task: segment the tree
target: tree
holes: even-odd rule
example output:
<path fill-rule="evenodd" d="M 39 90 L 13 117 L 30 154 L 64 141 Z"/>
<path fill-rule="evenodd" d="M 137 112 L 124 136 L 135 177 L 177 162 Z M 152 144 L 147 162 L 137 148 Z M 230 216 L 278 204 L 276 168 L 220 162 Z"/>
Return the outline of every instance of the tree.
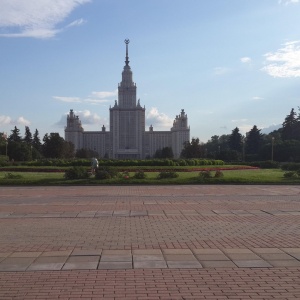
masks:
<path fill-rule="evenodd" d="M 184 144 L 183 151 L 182 149 L 181 156 L 183 158 L 187 158 L 185 159 L 194 158 L 199 158 L 204 157 L 204 149 L 203 145 L 200 145 L 200 143 L 199 138 L 192 138 L 191 142 L 187 141 Z"/>
<path fill-rule="evenodd" d="M 298 125 L 297 114 L 294 110 L 294 108 L 292 108 L 290 114 L 286 116 L 286 117 L 283 123 L 282 134 L 282 140 L 287 140 L 296 139 L 300 140 L 300 136 L 297 136 L 297 127 Z"/>
<path fill-rule="evenodd" d="M 229 142 L 228 140 L 229 147 L 232 151 L 233 150 L 240 152 L 242 151 L 242 136 L 239 132 L 239 128 L 237 126 L 234 130 L 233 128 L 231 135 L 229 137 Z"/>
<path fill-rule="evenodd" d="M 42 150 L 41 149 L 41 145 L 42 145 L 39 137 L 39 133 L 37 129 L 36 128 L 34 135 L 33 134 L 32 146 L 38 151 Z"/>
<path fill-rule="evenodd" d="M 28 126 L 25 126 L 25 135 L 23 141 L 28 144 L 32 144 L 32 135 L 30 130 Z"/>
<path fill-rule="evenodd" d="M 155 155 L 154 153 L 154 158 L 164 159 L 169 158 L 173 158 L 174 156 L 173 151 L 171 147 L 164 147 L 164 148 L 156 150 Z"/>
<path fill-rule="evenodd" d="M 15 126 L 13 130 L 10 131 L 12 132 L 8 139 L 11 142 L 21 142 L 20 131 L 16 126 Z"/>
<path fill-rule="evenodd" d="M 8 143 L 8 155 L 11 160 L 20 161 L 24 161 L 31 160 L 31 152 L 30 145 L 29 147 L 26 143 L 18 142 L 12 142 Z"/>
<path fill-rule="evenodd" d="M 90 149 L 86 149 L 82 148 L 83 149 L 78 149 L 76 152 L 75 157 L 80 158 L 88 158 L 99 157 L 99 156 L 98 152 L 95 151 Z"/>
<path fill-rule="evenodd" d="M 60 137 L 59 133 L 50 133 L 50 135 L 46 134 L 45 135 L 43 139 L 44 143 L 42 147 L 42 151 L 45 157 L 50 158 L 69 158 L 74 157 L 74 146 L 71 142 L 67 142 L 61 137 Z"/>
<path fill-rule="evenodd" d="M 249 154 L 258 154 L 259 151 L 262 145 L 262 134 L 259 132 L 262 131 L 258 129 L 256 125 L 254 125 L 247 135 L 246 144 L 246 153 Z"/>

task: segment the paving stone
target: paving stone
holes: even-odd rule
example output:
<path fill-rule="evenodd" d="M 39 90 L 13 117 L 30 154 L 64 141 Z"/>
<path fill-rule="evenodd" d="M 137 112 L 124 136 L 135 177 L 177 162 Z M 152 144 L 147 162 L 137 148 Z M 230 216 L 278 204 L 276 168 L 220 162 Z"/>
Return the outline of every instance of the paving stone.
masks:
<path fill-rule="evenodd" d="M 26 269 L 29 271 L 57 271 L 61 270 L 64 264 L 65 263 L 33 263 Z"/>
<path fill-rule="evenodd" d="M 142 269 L 157 268 L 161 269 L 162 268 L 167 268 L 167 265 L 165 261 L 161 261 L 161 260 L 159 261 L 135 261 L 133 262 L 134 266 L 134 269 Z"/>
<path fill-rule="evenodd" d="M 219 249 L 192 249 L 192 252 L 195 254 L 202 254 L 200 255 L 204 254 L 203 255 L 207 254 L 211 255 L 212 254 L 223 254 L 223 252 Z"/>
<path fill-rule="evenodd" d="M 62 270 L 83 270 L 87 269 L 88 270 L 92 270 L 92 269 L 96 270 L 98 266 L 98 262 L 94 261 L 95 262 L 83 262 L 79 261 L 77 262 L 66 262 L 63 267 Z"/>
<path fill-rule="evenodd" d="M 208 261 L 223 261 L 230 260 L 226 255 L 222 254 L 197 254 L 195 255 L 198 260 L 203 261 L 201 260 Z"/>
<path fill-rule="evenodd" d="M 229 260 L 217 261 L 204 261 L 200 260 L 201 263 L 204 268 L 232 268 L 237 266 L 233 263 L 233 262 Z"/>
<path fill-rule="evenodd" d="M 132 260 L 132 256 L 130 255 L 102 255 L 101 258 L 101 262 L 131 262 Z"/>
<path fill-rule="evenodd" d="M 115 211 L 113 212 L 113 216 L 130 216 L 130 211 L 129 210 L 125 210 L 123 211 Z"/>
<path fill-rule="evenodd" d="M 223 252 L 227 254 L 253 254 L 253 251 L 249 250 L 251 249 L 239 248 L 226 248 L 221 250 L 223 251 Z"/>
<path fill-rule="evenodd" d="M 293 257 L 285 253 L 261 253 L 259 254 L 261 258 L 268 261 L 275 260 L 290 260 L 294 259 Z"/>
<path fill-rule="evenodd" d="M 258 254 L 269 254 L 280 253 L 284 253 L 281 249 L 277 248 L 255 248 L 251 249 L 254 250 L 252 251 Z"/>
<path fill-rule="evenodd" d="M 257 260 L 261 259 L 261 257 L 254 253 L 226 253 L 227 256 L 232 260 Z M 262 258 L 264 258 L 263 256 Z"/>
<path fill-rule="evenodd" d="M 179 255 L 193 255 L 192 251 L 189 249 L 162 249 L 163 254 L 166 255 L 172 254 Z"/>
<path fill-rule="evenodd" d="M 300 267 L 300 261 L 299 261 L 295 259 L 290 259 L 292 260 L 270 260 L 269 263 L 274 267 Z"/>
<path fill-rule="evenodd" d="M 168 268 L 176 268 L 181 269 L 181 268 L 185 269 L 186 268 L 190 269 L 197 268 L 202 268 L 202 265 L 197 261 L 167 261 Z"/>
<path fill-rule="evenodd" d="M 95 215 L 95 217 L 110 216 L 112 216 L 113 212 L 114 211 L 98 211 Z"/>
<path fill-rule="evenodd" d="M 0 262 L 0 271 L 25 271 L 30 265 L 34 260 L 34 258 L 30 258 L 26 257 L 25 258 L 13 257 L 7 257 L 7 258 Z"/>
<path fill-rule="evenodd" d="M 5 258 L 11 255 L 13 253 L 11 252 L 0 252 L 0 258 Z"/>
<path fill-rule="evenodd" d="M 153 211 L 148 211 L 148 216 L 164 216 L 164 212 L 160 211 L 155 211 L 151 210 Z"/>
<path fill-rule="evenodd" d="M 300 248 L 281 248 L 281 250 L 289 254 L 300 254 Z"/>
<path fill-rule="evenodd" d="M 138 216 L 147 216 L 148 215 L 147 211 L 131 211 L 130 214 L 131 217 Z"/>
<path fill-rule="evenodd" d="M 185 255 L 167 254 L 168 255 L 164 255 L 165 259 L 165 260 L 170 261 L 197 261 L 196 257 L 193 255 Z"/>
<path fill-rule="evenodd" d="M 195 215 L 199 215 L 199 213 L 197 211 L 193 210 L 181 210 L 181 212 L 183 215 L 187 215 L 187 216 L 191 215 L 191 216 Z"/>
<path fill-rule="evenodd" d="M 123 255 L 130 256 L 132 255 L 131 250 L 109 250 L 105 249 L 102 251 L 102 255 Z"/>
<path fill-rule="evenodd" d="M 157 261 L 164 260 L 164 256 L 161 254 L 160 256 L 159 254 L 157 255 L 153 254 L 149 255 L 145 255 L 145 254 L 143 255 L 133 255 L 133 261 L 154 261 L 152 260 Z"/>
<path fill-rule="evenodd" d="M 42 252 L 15 252 L 11 254 L 10 257 L 36 257 L 40 256 Z"/>
<path fill-rule="evenodd" d="M 132 269 L 132 263 L 130 262 L 100 262 L 98 266 L 98 269 L 102 269 L 113 270 L 117 269 L 121 270 L 126 269 Z"/>
<path fill-rule="evenodd" d="M 61 215 L 61 213 L 48 213 L 41 216 L 43 218 L 59 218 Z"/>
<path fill-rule="evenodd" d="M 102 249 L 87 250 L 83 249 L 74 249 L 71 254 L 71 256 L 85 256 L 89 255 L 93 256 L 97 256 L 102 254 Z"/>
<path fill-rule="evenodd" d="M 42 252 L 41 256 L 52 257 L 65 256 L 69 256 L 71 254 L 72 250 L 63 250 L 61 251 L 46 251 Z"/>
<path fill-rule="evenodd" d="M 245 268 L 249 267 L 250 268 L 268 268 L 272 267 L 272 265 L 266 261 L 262 260 L 233 260 L 233 261 L 238 267 Z"/>
<path fill-rule="evenodd" d="M 162 250 L 160 249 L 133 249 L 132 252 L 133 255 L 162 255 Z"/>
<path fill-rule="evenodd" d="M 100 259 L 100 256 L 85 256 L 79 255 L 81 256 L 71 256 L 67 259 L 66 263 L 85 262 L 96 262 L 98 263 Z"/>
<path fill-rule="evenodd" d="M 41 256 L 37 258 L 34 261 L 34 263 L 65 263 L 69 257 L 65 256 L 59 256 L 53 257 L 55 256 L 48 256 L 50 257 L 45 256 L 43 257 Z"/>

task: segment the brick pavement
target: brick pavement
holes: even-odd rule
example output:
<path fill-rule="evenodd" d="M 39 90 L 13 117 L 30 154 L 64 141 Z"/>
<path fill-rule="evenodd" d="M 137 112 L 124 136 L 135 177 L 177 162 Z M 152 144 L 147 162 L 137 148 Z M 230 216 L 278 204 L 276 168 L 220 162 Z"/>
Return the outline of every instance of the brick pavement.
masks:
<path fill-rule="evenodd" d="M 37 187 L 1 187 L 0 195 L 0 299 L 189 299 L 300 299 L 300 186 L 198 186 L 145 186 Z"/>

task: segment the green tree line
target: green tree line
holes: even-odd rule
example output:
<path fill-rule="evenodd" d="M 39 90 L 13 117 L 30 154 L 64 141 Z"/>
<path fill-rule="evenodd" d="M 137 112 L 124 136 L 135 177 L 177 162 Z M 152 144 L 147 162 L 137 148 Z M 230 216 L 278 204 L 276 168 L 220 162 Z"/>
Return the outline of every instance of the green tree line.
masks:
<path fill-rule="evenodd" d="M 200 143 L 199 138 L 194 138 L 190 141 L 185 143 L 184 148 L 181 154 L 181 158 L 201 158 L 218 159 L 226 161 L 248 161 L 273 160 L 281 162 L 286 161 L 300 161 L 300 107 L 298 107 L 298 113 L 292 108 L 290 112 L 283 121 L 282 127 L 268 134 L 262 134 L 260 129 L 255 125 L 252 128 L 245 136 L 242 135 L 238 127 L 234 128 L 230 134 L 221 136 L 215 135 L 206 143 Z"/>
<path fill-rule="evenodd" d="M 35 130 L 34 134 L 32 134 L 29 127 L 25 125 L 25 132 L 23 138 L 20 133 L 20 129 L 15 126 L 11 131 L 10 135 L 6 136 L 4 133 L 0 133 L 0 154 L 3 155 L 8 156 L 9 160 L 21 161 L 25 161 L 38 159 L 43 158 L 70 158 L 74 157 L 74 146 L 71 142 L 67 142 L 57 133 L 45 134 L 42 141 L 39 136 L 39 133 L 37 129 Z"/>

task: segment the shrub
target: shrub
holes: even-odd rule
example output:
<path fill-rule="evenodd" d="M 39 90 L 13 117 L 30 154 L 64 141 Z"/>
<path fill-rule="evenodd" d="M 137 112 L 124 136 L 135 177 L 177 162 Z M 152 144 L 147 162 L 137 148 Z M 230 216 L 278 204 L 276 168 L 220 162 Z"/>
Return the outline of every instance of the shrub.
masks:
<path fill-rule="evenodd" d="M 298 178 L 298 174 L 294 171 L 287 171 L 289 172 L 285 172 L 284 175 L 285 178 Z"/>
<path fill-rule="evenodd" d="M 159 173 L 157 178 L 160 179 L 173 178 L 177 178 L 179 176 L 176 172 L 172 171 L 167 171 L 169 172 L 161 172 Z"/>
<path fill-rule="evenodd" d="M 269 160 L 267 161 L 259 161 L 248 163 L 252 166 L 261 168 L 266 169 L 275 169 L 279 167 L 279 163 L 274 161 Z"/>
<path fill-rule="evenodd" d="M 4 178 L 7 179 L 19 179 L 23 178 L 23 176 L 19 174 L 7 173 L 5 173 Z"/>
<path fill-rule="evenodd" d="M 145 179 L 147 177 L 145 173 L 143 172 L 145 171 L 140 170 L 136 172 L 135 173 L 133 177 L 136 179 Z"/>
<path fill-rule="evenodd" d="M 281 165 L 281 169 L 283 170 L 290 171 L 296 171 L 300 170 L 300 163 L 285 163 Z"/>
<path fill-rule="evenodd" d="M 202 171 L 199 173 L 199 177 L 202 179 L 212 178 L 212 176 L 211 171 L 207 170 L 208 171 Z"/>
<path fill-rule="evenodd" d="M 90 175 L 86 168 L 82 167 L 76 167 L 78 166 L 74 167 L 73 167 L 65 171 L 64 177 L 68 180 L 81 179 L 86 179 L 90 177 Z"/>
<path fill-rule="evenodd" d="M 216 178 L 220 178 L 224 176 L 223 172 L 219 170 L 218 169 L 215 173 L 214 177 Z"/>
<path fill-rule="evenodd" d="M 104 167 L 96 169 L 95 178 L 98 179 L 102 180 L 106 179 L 110 179 L 118 176 L 119 174 L 115 169 L 108 167 Z"/>
<path fill-rule="evenodd" d="M 103 170 L 98 170 L 97 172 L 96 170 L 95 177 L 95 178 L 101 180 L 110 179 L 111 177 L 109 173 L 107 171 Z"/>
<path fill-rule="evenodd" d="M 124 179 L 129 179 L 130 177 L 129 172 L 128 171 L 124 171 L 120 177 L 122 177 Z"/>

